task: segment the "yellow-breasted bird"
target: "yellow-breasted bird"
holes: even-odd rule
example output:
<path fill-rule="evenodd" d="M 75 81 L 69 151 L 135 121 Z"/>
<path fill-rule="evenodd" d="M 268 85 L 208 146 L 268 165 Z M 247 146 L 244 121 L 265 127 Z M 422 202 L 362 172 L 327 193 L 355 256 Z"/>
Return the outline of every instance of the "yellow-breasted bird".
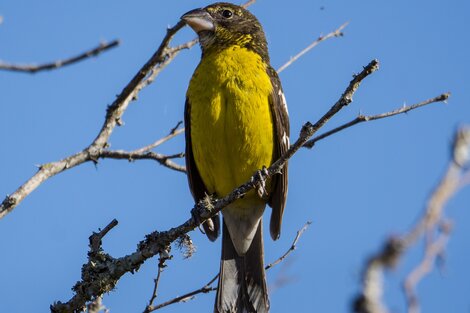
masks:
<path fill-rule="evenodd" d="M 186 164 L 190 189 L 197 202 L 208 195 L 223 197 L 250 178 L 256 171 L 269 166 L 289 148 L 289 122 L 285 99 L 277 73 L 270 65 L 266 40 L 262 27 L 254 15 L 242 7 L 228 3 L 215 3 L 204 8 L 193 10 L 183 15 L 182 19 L 198 34 L 202 52 L 201 60 L 193 75 L 188 88 L 185 109 Z M 262 197 L 254 190 L 222 210 L 223 222 L 220 274 L 214 312 L 269 312 L 269 306 L 263 258 L 262 215 L 267 203 L 272 207 L 270 226 L 271 237 L 275 240 L 279 238 L 283 213 L 287 194 L 287 163 L 281 172 L 269 178 L 266 183 L 266 194 Z M 216 216 L 202 224 L 209 239 L 213 241 L 218 237 L 220 228 L 219 216 Z"/>

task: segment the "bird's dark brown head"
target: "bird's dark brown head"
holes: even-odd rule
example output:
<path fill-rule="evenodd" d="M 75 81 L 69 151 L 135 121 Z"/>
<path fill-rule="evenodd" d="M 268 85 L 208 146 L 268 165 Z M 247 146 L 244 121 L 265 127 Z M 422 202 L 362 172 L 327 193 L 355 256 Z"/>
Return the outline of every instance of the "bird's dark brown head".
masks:
<path fill-rule="evenodd" d="M 194 31 L 198 34 L 203 52 L 209 51 L 213 49 L 223 49 L 233 46 L 239 46 L 251 49 L 260 54 L 263 58 L 267 59 L 267 45 L 264 33 L 261 25 L 255 16 L 242 7 L 230 3 L 218 2 L 201 9 L 196 9 L 188 12 L 181 17 Z"/>

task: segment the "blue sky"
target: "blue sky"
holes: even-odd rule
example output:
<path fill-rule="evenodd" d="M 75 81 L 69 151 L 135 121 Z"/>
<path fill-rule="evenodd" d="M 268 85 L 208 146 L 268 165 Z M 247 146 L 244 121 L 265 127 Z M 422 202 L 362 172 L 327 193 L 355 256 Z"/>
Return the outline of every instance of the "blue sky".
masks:
<path fill-rule="evenodd" d="M 360 112 L 373 115 L 452 91 L 451 100 L 404 115 L 357 126 L 319 143 L 313 150 L 301 150 L 290 162 L 290 187 L 281 240 L 274 242 L 266 235 L 266 263 L 274 260 L 288 248 L 297 231 L 308 220 L 314 222 L 301 239 L 298 249 L 283 263 L 267 273 L 270 286 L 286 277 L 289 282 L 271 293 L 272 312 L 348 312 L 351 300 L 359 289 L 360 273 L 365 260 L 388 236 L 406 231 L 416 219 L 448 163 L 450 141 L 457 126 L 470 123 L 469 45 L 470 3 L 466 1 L 323 1 L 301 0 L 292 2 L 259 0 L 251 9 L 264 25 L 270 47 L 272 65 L 277 68 L 321 34 L 325 34 L 350 21 L 343 37 L 324 42 L 281 74 L 290 114 L 293 140 L 304 122 L 317 120 L 338 98 L 355 72 L 375 57 L 381 62 L 380 70 L 364 81 L 351 104 L 327 125 L 327 129 L 353 118 Z M 102 40 L 122 39 L 121 46 L 96 58 L 58 70 L 34 75 L 0 72 L 0 194 L 9 194 L 36 172 L 36 165 L 61 159 L 86 147 L 94 138 L 102 124 L 106 108 L 158 46 L 168 25 L 174 25 L 185 11 L 210 3 L 206 1 L 48 1 L 17 0 L 0 3 L 0 14 L 5 19 L 0 26 L 0 59 L 11 63 L 45 62 L 73 55 L 96 45 Z M 86 258 L 88 239 L 91 233 L 116 218 L 120 223 L 104 240 L 103 248 L 115 257 L 130 253 L 145 235 L 155 230 L 166 230 L 186 220 L 193 204 L 184 175 L 164 168 L 151 161 L 134 162 L 103 160 L 98 165 L 84 164 L 48 180 L 0 223 L 0 288 L 2 312 L 47 312 L 51 302 L 68 300 L 72 295 L 71 288 L 80 277 L 80 269 Z M 180 54 L 152 85 L 140 93 L 139 100 L 131 104 L 123 118 L 125 125 L 115 130 L 110 142 L 113 149 L 136 149 L 163 136 L 183 117 L 184 96 L 189 79 L 200 57 L 199 47 Z M 469 310 L 470 264 L 470 192 L 468 187 L 449 202 L 445 214 L 456 223 L 447 249 L 445 271 L 434 271 L 417 287 L 424 312 L 465 312 Z M 220 241 L 210 243 L 197 231 L 190 234 L 197 248 L 196 254 L 187 261 L 176 248 L 161 281 L 158 298 L 163 301 L 202 286 L 218 272 Z M 103 301 L 112 312 L 142 312 L 150 296 L 158 260 L 152 258 L 137 273 L 126 275 Z M 397 267 L 386 275 L 385 300 L 392 312 L 406 312 L 400 285 L 406 275 L 420 259 L 423 248 L 419 245 Z M 199 296 L 191 302 L 167 307 L 164 312 L 207 312 L 212 310 L 214 294 Z M 180 136 L 160 147 L 156 152 L 177 153 L 184 149 L 184 138 Z M 175 37 L 175 44 L 195 37 L 189 29 L 184 29 Z"/>

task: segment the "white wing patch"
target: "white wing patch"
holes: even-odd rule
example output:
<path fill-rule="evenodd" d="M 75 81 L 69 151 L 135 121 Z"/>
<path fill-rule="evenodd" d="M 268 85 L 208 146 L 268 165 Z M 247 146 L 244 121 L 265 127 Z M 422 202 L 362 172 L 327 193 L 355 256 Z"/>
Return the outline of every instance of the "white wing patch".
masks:
<path fill-rule="evenodd" d="M 285 110 L 288 115 L 288 111 L 286 99 L 284 94 L 282 90 L 280 88 L 278 94 L 281 98 L 282 103 L 284 110 L 285 108 Z"/>
<path fill-rule="evenodd" d="M 282 137 L 282 141 L 283 143 L 287 148 L 287 150 L 290 146 L 290 142 L 289 138 L 286 133 L 287 132 L 284 132 Z"/>

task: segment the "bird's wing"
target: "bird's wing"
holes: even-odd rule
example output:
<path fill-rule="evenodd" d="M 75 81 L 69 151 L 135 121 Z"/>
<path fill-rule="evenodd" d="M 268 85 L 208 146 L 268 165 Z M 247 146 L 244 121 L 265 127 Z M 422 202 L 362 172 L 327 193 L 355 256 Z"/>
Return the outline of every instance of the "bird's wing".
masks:
<path fill-rule="evenodd" d="M 279 159 L 290 147 L 289 137 L 290 131 L 289 121 L 287 105 L 278 74 L 271 66 L 267 70 L 270 77 L 273 88 L 272 92 L 269 98 L 269 102 L 272 114 L 274 131 L 274 146 L 273 161 Z M 275 240 L 280 237 L 282 218 L 287 196 L 288 184 L 288 165 L 286 161 L 281 173 L 275 174 L 272 178 L 272 185 L 270 197 L 268 203 L 272 209 L 272 213 L 270 223 L 270 231 L 271 237 Z"/>
<path fill-rule="evenodd" d="M 184 116 L 185 128 L 185 142 L 186 140 L 185 156 L 187 175 L 191 192 L 196 202 L 198 202 L 209 194 L 206 187 L 203 182 L 201 178 L 194 159 L 192 149 L 191 135 L 190 120 L 190 103 L 189 99 L 186 99 Z M 217 215 L 209 219 L 203 223 L 203 227 L 206 234 L 209 239 L 213 241 L 219 236 L 220 230 L 220 219 L 217 213 Z"/>

